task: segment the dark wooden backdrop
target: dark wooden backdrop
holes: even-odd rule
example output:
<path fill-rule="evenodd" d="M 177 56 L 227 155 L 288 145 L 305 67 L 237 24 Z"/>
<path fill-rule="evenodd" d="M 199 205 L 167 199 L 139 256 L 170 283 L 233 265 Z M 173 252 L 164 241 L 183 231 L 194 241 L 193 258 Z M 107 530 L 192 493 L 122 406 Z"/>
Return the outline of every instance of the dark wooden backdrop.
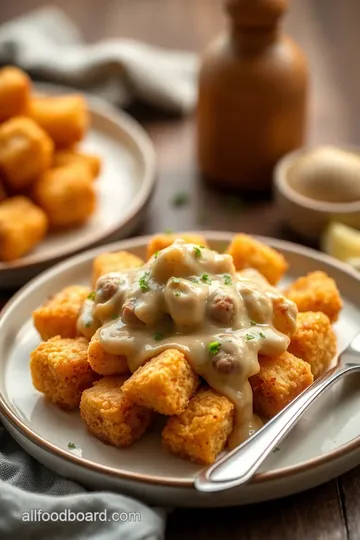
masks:
<path fill-rule="evenodd" d="M 311 68 L 311 95 L 308 143 L 358 143 L 360 138 L 360 0 L 292 0 L 291 9 L 285 20 L 285 27 L 301 45 L 308 56 Z M 178 229 L 205 228 L 243 231 L 272 236 L 292 238 L 291 234 L 284 229 L 269 200 L 247 202 L 243 205 L 231 204 L 219 194 L 203 187 L 198 179 L 194 154 L 194 118 L 175 118 L 138 106 L 131 110 L 150 134 L 157 152 L 159 181 L 149 214 L 141 232 L 153 232 L 169 228 Z M 187 538 L 188 540 L 255 539 L 266 537 L 270 539 L 360 539 L 360 467 L 338 479 L 313 490 L 282 500 L 243 508 L 214 510 L 178 510 L 172 513 L 168 521 L 167 538 L 171 540 Z M 89 42 L 104 38 L 129 37 L 160 46 L 200 52 L 214 36 L 225 28 L 226 21 L 222 11 L 222 0 L 58 0 L 51 2 L 64 10 L 80 27 Z M 0 23 L 47 3 L 40 0 L 0 0 Z M 179 209 L 170 202 L 179 191 L 189 193 L 189 203 Z"/>

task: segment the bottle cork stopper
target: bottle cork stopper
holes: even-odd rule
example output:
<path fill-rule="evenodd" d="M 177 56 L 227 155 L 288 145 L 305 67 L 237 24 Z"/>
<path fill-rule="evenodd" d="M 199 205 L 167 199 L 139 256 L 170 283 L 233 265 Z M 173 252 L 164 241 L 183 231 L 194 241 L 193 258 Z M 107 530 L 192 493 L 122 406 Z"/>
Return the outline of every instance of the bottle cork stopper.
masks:
<path fill-rule="evenodd" d="M 276 26 L 278 20 L 285 12 L 288 6 L 288 0 L 226 0 L 226 8 L 230 16 L 234 21 L 235 25 L 239 27 L 256 28 Z"/>

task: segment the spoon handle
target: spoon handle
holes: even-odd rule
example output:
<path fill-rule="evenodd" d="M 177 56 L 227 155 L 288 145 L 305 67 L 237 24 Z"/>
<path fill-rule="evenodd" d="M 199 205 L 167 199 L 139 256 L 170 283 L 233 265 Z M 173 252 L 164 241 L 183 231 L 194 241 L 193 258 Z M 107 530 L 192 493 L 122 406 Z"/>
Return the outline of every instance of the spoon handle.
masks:
<path fill-rule="evenodd" d="M 269 454 L 291 429 L 311 403 L 331 385 L 345 375 L 351 372 L 360 371 L 360 364 L 337 366 L 324 373 L 317 380 L 263 427 L 247 440 L 208 468 L 202 471 L 195 480 L 195 486 L 199 491 L 208 492 L 215 492 L 220 491 L 243 484 L 249 481 Z"/>

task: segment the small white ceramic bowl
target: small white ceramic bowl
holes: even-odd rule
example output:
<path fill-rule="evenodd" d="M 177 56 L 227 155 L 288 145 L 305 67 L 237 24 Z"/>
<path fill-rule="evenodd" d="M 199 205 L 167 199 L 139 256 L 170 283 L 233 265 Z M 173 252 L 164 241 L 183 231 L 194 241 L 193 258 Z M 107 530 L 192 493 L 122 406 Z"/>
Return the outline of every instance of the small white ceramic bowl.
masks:
<path fill-rule="evenodd" d="M 297 160 L 308 152 L 315 150 L 312 148 L 303 148 L 287 154 L 279 161 L 274 170 L 274 196 L 276 207 L 283 221 L 297 233 L 303 237 L 313 241 L 318 239 L 329 222 L 334 221 L 340 222 L 355 228 L 360 228 L 360 201 L 341 203 L 325 202 L 313 199 L 303 195 L 296 191 L 291 185 L 289 181 L 289 172 Z M 353 152 L 360 152 L 357 148 L 341 148 Z"/>

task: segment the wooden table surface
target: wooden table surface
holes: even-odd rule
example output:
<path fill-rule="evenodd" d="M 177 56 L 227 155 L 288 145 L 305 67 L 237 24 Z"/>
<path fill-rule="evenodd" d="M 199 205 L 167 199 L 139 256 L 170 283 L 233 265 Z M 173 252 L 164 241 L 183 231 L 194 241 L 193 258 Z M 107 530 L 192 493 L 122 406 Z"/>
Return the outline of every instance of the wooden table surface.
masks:
<path fill-rule="evenodd" d="M 360 71 L 358 59 L 360 44 L 360 0 L 292 0 L 290 12 L 285 21 L 285 27 L 301 45 L 308 56 L 311 68 L 311 96 L 308 138 L 309 143 L 358 143 L 360 138 Z M 280 220 L 269 200 L 247 202 L 243 205 L 229 205 L 229 199 L 205 188 L 198 179 L 194 154 L 194 118 L 175 118 L 138 106 L 131 111 L 150 134 L 156 149 L 158 160 L 158 185 L 148 217 L 141 232 L 153 232 L 167 229 L 210 229 L 233 230 L 291 239 L 291 234 L 282 227 Z M 166 537 L 170 540 L 187 538 L 188 540 L 257 539 L 265 537 L 269 539 L 360 539 L 360 467 L 318 488 L 281 500 L 246 507 L 215 510 L 177 510 L 169 516 Z M 226 24 L 221 0 L 53 0 L 52 3 L 62 8 L 78 24 L 87 40 L 94 41 L 103 38 L 129 37 L 146 41 L 155 45 L 199 52 Z M 0 23 L 46 3 L 40 0 L 0 1 Z M 179 191 L 189 193 L 189 203 L 181 208 L 174 207 L 170 202 Z"/>

